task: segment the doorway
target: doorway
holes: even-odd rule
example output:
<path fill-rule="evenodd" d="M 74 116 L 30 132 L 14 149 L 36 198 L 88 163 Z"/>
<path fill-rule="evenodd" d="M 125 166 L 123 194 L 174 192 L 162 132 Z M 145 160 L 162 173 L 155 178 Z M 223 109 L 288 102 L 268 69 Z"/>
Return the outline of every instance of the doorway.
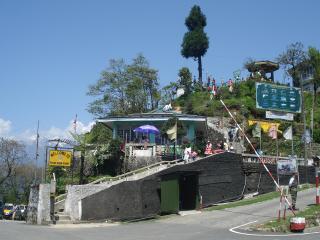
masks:
<path fill-rule="evenodd" d="M 180 211 L 193 210 L 197 208 L 199 203 L 198 190 L 198 173 L 175 172 L 177 173 L 162 176 L 160 187 L 160 200 L 161 206 L 160 206 L 162 214 L 174 213 L 178 213 Z"/>
<path fill-rule="evenodd" d="M 179 209 L 179 182 L 177 177 L 167 177 L 161 180 L 161 193 L 160 197 L 161 205 L 161 213 L 164 214 L 174 213 L 178 213 Z"/>
<path fill-rule="evenodd" d="M 197 199 L 198 193 L 197 195 L 198 189 L 198 176 L 196 175 L 181 175 L 179 181 L 179 210 L 192 210 L 196 209 L 197 205 Z"/>

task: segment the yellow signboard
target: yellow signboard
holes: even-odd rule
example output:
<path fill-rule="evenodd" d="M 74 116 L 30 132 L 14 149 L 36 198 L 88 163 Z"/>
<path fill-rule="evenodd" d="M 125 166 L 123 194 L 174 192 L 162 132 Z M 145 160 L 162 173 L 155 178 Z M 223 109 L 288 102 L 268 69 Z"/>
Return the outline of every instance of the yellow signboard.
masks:
<path fill-rule="evenodd" d="M 50 150 L 49 153 L 49 166 L 56 166 L 69 167 L 71 166 L 72 152 L 73 151 L 59 150 Z"/>

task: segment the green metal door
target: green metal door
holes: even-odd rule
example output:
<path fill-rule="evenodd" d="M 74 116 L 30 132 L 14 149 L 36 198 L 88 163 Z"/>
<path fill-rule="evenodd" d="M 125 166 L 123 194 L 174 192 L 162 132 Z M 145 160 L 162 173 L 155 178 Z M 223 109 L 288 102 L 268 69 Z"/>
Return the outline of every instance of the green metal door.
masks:
<path fill-rule="evenodd" d="M 175 213 L 179 212 L 179 182 L 178 178 L 174 178 L 170 179 L 166 179 L 161 181 L 161 213 Z"/>

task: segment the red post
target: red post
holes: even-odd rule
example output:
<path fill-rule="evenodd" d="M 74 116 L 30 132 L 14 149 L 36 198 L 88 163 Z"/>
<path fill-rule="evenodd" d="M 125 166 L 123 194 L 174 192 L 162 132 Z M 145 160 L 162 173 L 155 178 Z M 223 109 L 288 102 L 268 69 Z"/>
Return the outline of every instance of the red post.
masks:
<path fill-rule="evenodd" d="M 283 189 L 281 189 L 281 193 L 279 205 L 278 216 L 278 221 L 282 220 L 281 219 L 281 212 L 282 206 L 283 194 L 282 193 Z"/>

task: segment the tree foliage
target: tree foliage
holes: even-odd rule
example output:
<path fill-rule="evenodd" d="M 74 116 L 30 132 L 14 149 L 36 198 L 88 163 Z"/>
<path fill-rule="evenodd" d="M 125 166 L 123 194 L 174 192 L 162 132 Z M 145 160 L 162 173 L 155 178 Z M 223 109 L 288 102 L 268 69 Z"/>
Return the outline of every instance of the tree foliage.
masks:
<path fill-rule="evenodd" d="M 6 189 L 5 194 L 5 199 L 7 202 L 18 203 L 22 203 L 27 204 L 28 202 L 29 197 L 30 189 L 31 186 L 34 181 L 34 176 L 35 168 L 37 172 L 37 176 L 41 176 L 41 169 L 37 168 L 37 170 L 33 163 L 31 162 L 25 161 L 22 163 L 17 165 L 13 175 L 5 182 L 4 187 Z"/>
<path fill-rule="evenodd" d="M 96 84 L 91 85 L 87 94 L 96 98 L 94 101 L 89 104 L 88 111 L 93 114 L 99 117 L 104 117 L 107 115 L 123 115 L 136 112 L 143 112 L 151 110 L 156 107 L 160 98 L 157 70 L 150 68 L 148 62 L 143 55 L 140 54 L 134 59 L 132 64 L 127 65 L 123 59 L 117 60 L 112 59 L 109 63 L 109 67 L 101 73 L 101 77 Z"/>
<path fill-rule="evenodd" d="M 185 91 L 185 95 L 189 95 L 192 91 L 192 75 L 190 71 L 187 67 L 184 67 L 179 70 L 179 87 L 183 87 Z"/>
<path fill-rule="evenodd" d="M 41 172 L 40 169 L 37 169 L 28 158 L 26 153 L 25 146 L 19 142 L 15 140 L 4 138 L 0 138 L 0 197 L 3 196 L 5 201 L 15 203 L 27 203 L 31 184 L 34 180 L 34 174 L 36 170 L 39 177 Z"/>
<path fill-rule="evenodd" d="M 201 12 L 201 8 L 199 6 L 195 5 L 194 5 L 191 10 L 189 16 L 186 18 L 185 23 L 189 31 L 192 31 L 203 28 L 206 26 L 206 16 Z"/>
<path fill-rule="evenodd" d="M 313 47 L 309 47 L 308 51 L 308 55 L 310 63 L 313 69 L 313 77 L 314 89 L 314 93 L 316 93 L 316 91 L 320 86 L 320 54 L 319 50 Z"/>
<path fill-rule="evenodd" d="M 170 103 L 170 102 L 174 100 L 174 96 L 176 95 L 178 87 L 179 87 L 178 83 L 174 82 L 170 82 L 170 83 L 162 88 L 161 93 L 161 105 L 165 105 Z"/>
<path fill-rule="evenodd" d="M 9 178 L 13 175 L 14 175 L 19 163 L 25 158 L 26 158 L 26 154 L 25 147 L 24 145 L 14 140 L 2 138 L 0 138 L 0 170 L 1 168 L 0 175 L 0 186 Z"/>
<path fill-rule="evenodd" d="M 205 15 L 201 11 L 200 6 L 194 5 L 192 8 L 188 17 L 186 18 L 185 23 L 189 31 L 185 33 L 181 46 L 182 48 L 181 53 L 183 57 L 187 58 L 192 57 L 198 61 L 198 67 L 199 81 L 202 86 L 202 62 L 201 57 L 205 55 L 209 46 L 209 40 L 206 33 L 204 32 L 204 28 L 206 25 L 206 19 Z"/>
<path fill-rule="evenodd" d="M 112 131 L 101 123 L 100 124 L 99 122 L 94 125 L 89 133 L 87 133 L 87 142 L 90 144 L 105 144 L 109 142 L 111 140 L 112 136 Z"/>
<path fill-rule="evenodd" d="M 301 87 L 300 78 L 301 72 L 305 69 L 305 65 L 307 58 L 306 52 L 304 51 L 304 47 L 302 43 L 301 42 L 297 42 L 292 44 L 291 44 L 287 47 L 286 51 L 279 55 L 277 59 L 277 60 L 281 66 L 282 65 L 287 75 L 291 77 L 292 79 L 293 86 L 297 87 Z"/>

